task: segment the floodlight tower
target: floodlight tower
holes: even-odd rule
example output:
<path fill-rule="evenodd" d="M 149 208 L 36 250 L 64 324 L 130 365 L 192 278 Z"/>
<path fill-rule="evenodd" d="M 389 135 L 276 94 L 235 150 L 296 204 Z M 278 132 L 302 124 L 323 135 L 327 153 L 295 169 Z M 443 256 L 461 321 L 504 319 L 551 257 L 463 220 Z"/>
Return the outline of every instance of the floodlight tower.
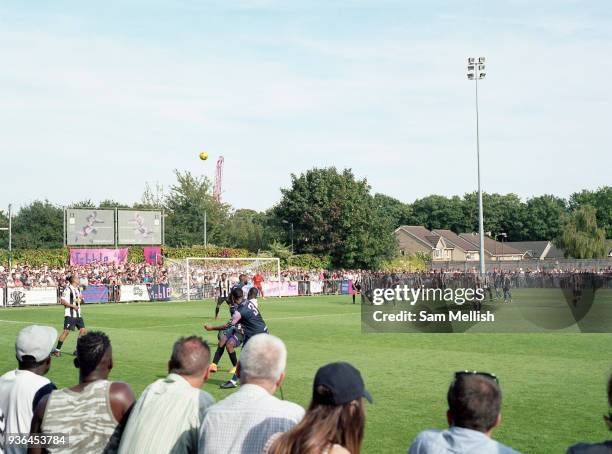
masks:
<path fill-rule="evenodd" d="M 224 158 L 223 156 L 219 156 L 216 165 L 216 171 L 214 185 L 213 196 L 214 200 L 219 203 L 221 202 L 223 174 Z"/>
<path fill-rule="evenodd" d="M 479 221 L 479 241 L 480 239 L 479 251 L 480 275 L 484 275 L 485 271 L 484 242 L 483 202 L 482 201 L 481 178 L 480 161 L 479 134 L 478 94 L 478 80 L 482 79 L 486 76 L 485 67 L 485 57 L 469 57 L 467 64 L 467 79 L 475 81 L 475 97 L 476 119 L 476 137 L 477 159 L 478 191 Z"/>

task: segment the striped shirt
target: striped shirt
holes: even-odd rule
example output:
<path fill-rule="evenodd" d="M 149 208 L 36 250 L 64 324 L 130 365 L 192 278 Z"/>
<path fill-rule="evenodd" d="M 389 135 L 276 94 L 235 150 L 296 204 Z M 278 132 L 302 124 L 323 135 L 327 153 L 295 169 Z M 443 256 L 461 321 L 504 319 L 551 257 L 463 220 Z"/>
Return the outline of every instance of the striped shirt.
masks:
<path fill-rule="evenodd" d="M 252 384 L 244 384 L 233 394 L 215 404 L 206 412 L 200 432 L 198 453 L 206 454 L 261 453 L 269 438 L 277 432 L 285 432 L 298 423 L 304 417 L 304 408 L 294 403 L 281 400 L 271 395 L 262 387 Z"/>
<path fill-rule="evenodd" d="M 65 302 L 78 307 L 78 311 L 71 308 L 65 307 L 65 311 L 64 316 L 71 317 L 81 317 L 81 292 L 78 287 L 74 287 L 70 284 L 68 284 L 63 291 L 61 299 Z"/>
<path fill-rule="evenodd" d="M 121 435 L 117 429 L 119 424 L 112 413 L 110 398 L 110 386 L 112 382 L 105 380 L 98 380 L 86 385 L 82 392 L 76 392 L 67 388 L 52 392 L 48 400 L 41 426 L 41 434 L 45 435 L 60 433 L 69 435 L 69 447 L 48 448 L 49 453 L 60 452 L 64 454 L 75 454 L 86 453 L 90 454 L 103 453 L 113 453 L 117 451 L 119 440 Z"/>
<path fill-rule="evenodd" d="M 206 392 L 193 387 L 180 375 L 172 373 L 165 378 L 158 380 L 147 387 L 132 409 L 128 423 L 123 433 L 120 446 L 119 453 L 131 454 L 180 453 L 197 453 L 198 432 L 205 410 L 214 403 L 214 398 Z"/>

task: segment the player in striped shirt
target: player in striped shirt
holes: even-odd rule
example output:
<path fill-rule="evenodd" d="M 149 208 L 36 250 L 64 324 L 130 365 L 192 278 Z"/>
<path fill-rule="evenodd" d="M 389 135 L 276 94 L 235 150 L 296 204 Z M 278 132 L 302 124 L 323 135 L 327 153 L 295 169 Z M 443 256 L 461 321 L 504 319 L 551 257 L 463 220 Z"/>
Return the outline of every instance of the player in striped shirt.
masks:
<path fill-rule="evenodd" d="M 75 328 L 79 330 L 79 337 L 86 334 L 85 324 L 81 312 L 81 305 L 84 301 L 79 286 L 79 280 L 78 275 L 74 274 L 67 278 L 68 284 L 64 290 L 60 299 L 60 303 L 65 307 L 64 314 L 64 329 L 58 340 L 53 356 L 61 357 L 61 350 L 63 343 L 68 336 Z"/>

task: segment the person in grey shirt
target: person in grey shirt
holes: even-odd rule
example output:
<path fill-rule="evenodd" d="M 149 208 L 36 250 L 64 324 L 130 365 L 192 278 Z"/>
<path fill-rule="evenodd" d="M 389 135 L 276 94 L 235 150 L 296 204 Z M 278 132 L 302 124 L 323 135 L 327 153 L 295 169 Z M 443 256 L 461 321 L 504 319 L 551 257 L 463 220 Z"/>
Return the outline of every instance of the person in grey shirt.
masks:
<path fill-rule="evenodd" d="M 278 337 L 263 333 L 252 336 L 243 348 L 238 364 L 238 368 L 241 385 L 238 391 L 210 407 L 206 412 L 200 431 L 198 454 L 260 454 L 269 438 L 275 433 L 287 431 L 301 421 L 305 412 L 303 408 L 297 404 L 276 398 L 274 394 L 284 382 L 287 353 L 285 345 Z"/>
<path fill-rule="evenodd" d="M 408 450 L 408 454 L 440 454 L 447 453 L 512 454 L 518 452 L 490 438 L 492 433 L 501 421 L 501 406 L 502 396 L 497 377 L 489 372 L 456 372 L 447 394 L 448 405 L 447 418 L 450 428 L 443 430 L 426 430 L 418 434 Z"/>
<path fill-rule="evenodd" d="M 567 450 L 567 454 L 612 454 L 612 440 L 608 440 L 603 442 L 591 444 L 587 443 L 579 443 L 571 447 Z M 612 409 L 612 375 L 611 375 L 608 382 L 608 402 L 611 409 Z M 608 414 L 604 416 L 604 421 L 607 425 L 608 429 L 612 431 L 612 410 Z"/>
<path fill-rule="evenodd" d="M 197 452 L 198 432 L 205 412 L 214 402 L 213 396 L 200 389 L 207 380 L 209 375 L 210 348 L 201 337 L 191 336 L 181 338 L 175 342 L 168 365 L 169 375 L 165 378 L 156 381 L 147 387 L 134 406 L 121 440 L 119 453 L 132 454 L 163 454 L 167 453 L 180 454 Z"/>

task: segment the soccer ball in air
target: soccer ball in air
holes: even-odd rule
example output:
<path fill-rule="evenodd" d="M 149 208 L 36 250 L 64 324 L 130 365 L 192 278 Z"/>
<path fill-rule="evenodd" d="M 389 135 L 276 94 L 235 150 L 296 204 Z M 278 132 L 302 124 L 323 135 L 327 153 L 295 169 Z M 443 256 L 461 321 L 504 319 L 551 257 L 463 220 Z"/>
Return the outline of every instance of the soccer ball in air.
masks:
<path fill-rule="evenodd" d="M 199 158 L 202 160 L 207 160 L 208 158 L 208 153 L 206 152 L 202 152 L 199 154 Z"/>

